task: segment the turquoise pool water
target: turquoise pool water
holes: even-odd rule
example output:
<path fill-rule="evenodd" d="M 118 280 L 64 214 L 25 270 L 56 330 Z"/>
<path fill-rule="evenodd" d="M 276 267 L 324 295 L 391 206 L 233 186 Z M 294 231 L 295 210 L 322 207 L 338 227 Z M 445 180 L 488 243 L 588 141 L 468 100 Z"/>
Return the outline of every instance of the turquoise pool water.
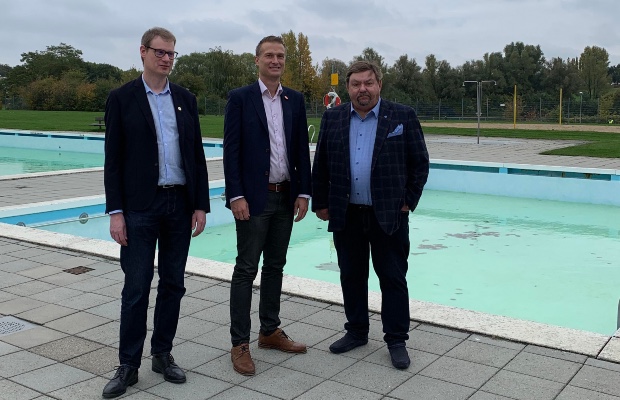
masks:
<path fill-rule="evenodd" d="M 0 176 L 65 170 L 98 167 L 103 166 L 104 158 L 103 154 L 83 153 L 79 152 L 29 149 L 0 147 Z"/>
<path fill-rule="evenodd" d="M 417 211 L 410 216 L 411 255 L 408 279 L 411 298 L 473 310 L 611 335 L 617 328 L 620 273 L 620 207 L 426 190 Z M 336 252 L 326 224 L 312 214 L 294 226 L 285 274 L 335 283 L 339 282 Z M 193 256 L 233 263 L 236 255 L 234 226 L 230 213 L 218 197 L 212 200 L 213 214 L 208 216 L 211 225 L 204 234 L 193 240 L 190 252 Z M 87 223 L 71 222 L 42 226 L 42 229 L 108 240 L 108 218 L 90 218 Z M 377 278 L 372 274 L 370 285 L 371 290 L 379 291 Z M 76 209 L 74 219 L 81 213 Z"/>

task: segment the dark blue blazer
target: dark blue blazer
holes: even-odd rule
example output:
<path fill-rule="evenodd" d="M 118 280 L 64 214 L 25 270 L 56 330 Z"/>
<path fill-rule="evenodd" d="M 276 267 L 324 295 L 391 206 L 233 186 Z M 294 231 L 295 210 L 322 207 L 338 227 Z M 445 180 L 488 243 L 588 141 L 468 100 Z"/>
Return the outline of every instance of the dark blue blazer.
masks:
<path fill-rule="evenodd" d="M 377 130 L 372 159 L 371 174 L 371 193 L 373 209 L 380 225 L 387 234 L 391 234 L 399 228 L 401 209 L 405 204 L 413 211 L 416 207 L 427 179 L 429 168 L 429 158 L 419 120 L 412 108 L 382 99 L 379 110 Z M 345 217 L 351 191 L 350 150 L 349 136 L 351 113 L 351 102 L 325 111 L 322 119 L 312 173 L 313 185 L 312 211 L 328 208 L 329 214 L 328 231 L 339 231 L 345 228 Z"/>
<path fill-rule="evenodd" d="M 112 91 L 106 101 L 105 120 L 106 129 L 105 148 L 104 180 L 106 199 L 106 212 L 117 210 L 144 210 L 149 207 L 156 195 L 159 177 L 157 137 L 152 113 L 141 77 Z M 210 211 L 208 176 L 198 116 L 196 97 L 185 89 L 170 82 L 171 97 L 175 108 L 180 149 L 186 181 L 188 209 Z"/>
<path fill-rule="evenodd" d="M 225 180 L 226 207 L 230 208 L 230 198 L 244 196 L 249 205 L 250 215 L 257 216 L 263 212 L 267 199 L 270 165 L 270 142 L 266 114 L 258 81 L 250 85 L 230 91 L 226 107 L 224 123 L 224 148 L 223 161 Z M 284 86 L 281 98 L 284 128 L 291 186 L 290 195 L 291 205 L 300 194 L 311 195 L 311 173 L 306 112 L 304 99 L 302 94 Z"/>

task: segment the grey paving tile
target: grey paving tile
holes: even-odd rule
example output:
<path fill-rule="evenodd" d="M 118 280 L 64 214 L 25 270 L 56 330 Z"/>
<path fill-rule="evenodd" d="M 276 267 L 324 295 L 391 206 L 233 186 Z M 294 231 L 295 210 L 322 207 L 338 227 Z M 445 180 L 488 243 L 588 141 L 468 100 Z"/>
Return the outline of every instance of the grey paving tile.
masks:
<path fill-rule="evenodd" d="M 344 314 L 344 307 L 341 305 L 335 304 L 329 305 L 326 309 L 342 313 Z"/>
<path fill-rule="evenodd" d="M 513 350 L 522 351 L 526 346 L 524 344 L 496 338 L 492 338 L 484 335 L 473 334 L 467 339 L 472 341 L 495 346 L 508 348 Z"/>
<path fill-rule="evenodd" d="M 229 301 L 230 297 L 230 289 L 219 285 L 215 285 L 193 293 L 190 296 L 218 303 Z"/>
<path fill-rule="evenodd" d="M 30 349 L 31 352 L 60 362 L 88 353 L 103 347 L 103 345 L 95 342 L 89 341 L 78 337 L 70 336 L 38 346 L 36 346 Z"/>
<path fill-rule="evenodd" d="M 210 314 L 209 309 L 215 306 L 223 306 L 226 310 L 224 315 L 229 315 L 229 308 L 227 305 L 223 305 L 209 301 L 201 299 L 190 297 L 186 295 L 183 297 L 181 305 L 180 314 L 184 316 L 187 315 L 191 315 L 195 317 L 215 322 L 225 324 L 223 323 L 229 324 L 229 317 L 226 318 L 225 322 L 214 321 L 213 319 L 206 318 L 202 318 L 199 316 L 193 314 L 199 313 L 203 313 L 207 318 Z"/>
<path fill-rule="evenodd" d="M 16 317 L 22 319 L 36 323 L 42 325 L 55 319 L 61 318 L 70 314 L 75 313 L 75 310 L 70 308 L 60 306 L 53 304 L 46 304 L 46 305 L 17 314 Z"/>
<path fill-rule="evenodd" d="M 568 383 L 581 368 L 581 364 L 531 353 L 521 352 L 503 368 L 504 370 L 516 372 L 562 383 Z"/>
<path fill-rule="evenodd" d="M 406 381 L 411 378 L 412 374 L 405 370 L 398 370 L 392 367 L 386 367 L 364 361 L 359 361 L 348 368 L 335 375 L 331 380 L 362 389 L 386 395 Z"/>
<path fill-rule="evenodd" d="M 120 266 L 119 263 L 101 261 L 88 265 L 88 268 L 94 269 L 85 273 L 91 276 L 97 276 L 107 274 L 107 273 L 120 270 Z"/>
<path fill-rule="evenodd" d="M 180 318 L 178 324 L 176 335 L 177 337 L 188 340 L 193 339 L 200 336 L 212 331 L 220 327 L 220 325 L 218 324 L 189 316 L 185 316 Z"/>
<path fill-rule="evenodd" d="M 98 294 L 92 293 L 83 293 L 76 296 L 65 299 L 57 302 L 58 305 L 75 309 L 76 310 L 84 310 L 100 305 L 108 303 L 114 301 L 114 298 Z"/>
<path fill-rule="evenodd" d="M 83 311 L 80 311 L 73 314 L 57 319 L 46 324 L 47 327 L 70 334 L 75 334 L 110 322 L 109 319 L 97 316 Z"/>
<path fill-rule="evenodd" d="M 28 296 L 56 288 L 56 286 L 48 283 L 36 280 L 32 280 L 27 282 L 17 285 L 5 288 L 4 291 L 11 293 L 21 296 Z"/>
<path fill-rule="evenodd" d="M 60 287 L 54 286 L 54 288 L 46 291 L 31 295 L 30 298 L 37 300 L 43 301 L 49 303 L 57 303 L 63 300 L 73 297 L 77 296 L 83 293 L 82 291 L 71 289 L 64 287 Z"/>
<path fill-rule="evenodd" d="M 413 350 L 409 349 L 408 351 L 411 361 L 411 365 L 406 371 L 412 374 L 416 374 L 425 368 L 439 358 L 439 356 L 417 350 Z M 387 347 L 383 347 L 362 359 L 365 361 L 381 365 L 389 368 L 393 368 L 389 351 Z"/>
<path fill-rule="evenodd" d="M 67 335 L 61 332 L 41 326 L 34 327 L 35 328 L 5 336 L 1 338 L 3 342 L 26 349 L 66 337 Z"/>
<path fill-rule="evenodd" d="M 121 298 L 121 293 L 124 285 L 121 281 L 121 283 L 119 283 L 102 288 L 94 290 L 91 292 L 119 299 Z"/>
<path fill-rule="evenodd" d="M 24 373 L 56 363 L 54 360 L 31 353 L 24 350 L 5 355 L 0 357 L 0 376 L 6 378 L 10 378 L 20 374 Z"/>
<path fill-rule="evenodd" d="M 23 350 L 22 349 L 18 347 L 8 344 L 9 343 L 0 342 L 0 356 L 1 356 L 19 351 Z"/>
<path fill-rule="evenodd" d="M 254 379 L 254 377 L 249 377 L 241 375 L 233 369 L 230 352 L 228 352 L 222 356 L 208 362 L 194 369 L 194 371 L 207 376 L 236 385 L 249 379 Z M 264 361 L 256 359 L 253 359 L 256 370 L 256 376 L 261 374 L 274 367 L 274 365 Z"/>
<path fill-rule="evenodd" d="M 324 302 L 315 300 L 313 299 L 304 298 L 293 295 L 286 301 L 290 301 L 303 304 L 317 307 L 323 309 L 325 309 L 329 307 L 329 303 Z"/>
<path fill-rule="evenodd" d="M 344 314 L 335 311 L 324 309 L 320 309 L 316 307 L 311 308 L 317 310 L 308 316 L 298 319 L 302 322 L 312 325 L 316 326 L 330 329 L 334 331 L 343 331 L 346 318 Z"/>
<path fill-rule="evenodd" d="M 386 348 L 386 343 L 375 340 L 369 339 L 367 344 L 356 348 L 346 353 L 346 356 L 351 358 L 362 359 L 368 356 L 378 350 Z M 317 349 L 329 352 L 329 346 L 334 342 L 343 336 L 342 332 L 337 334 L 314 346 L 313 347 Z"/>
<path fill-rule="evenodd" d="M 120 323 L 117 321 L 112 321 L 103 325 L 87 330 L 81 332 L 75 335 L 89 340 L 107 345 L 111 345 L 119 341 Z"/>
<path fill-rule="evenodd" d="M 274 367 L 256 376 L 250 380 L 244 381 L 240 385 L 247 388 L 259 391 L 266 394 L 286 399 L 293 399 L 322 382 L 322 378 L 317 377 L 297 371 L 288 370 L 278 366 Z"/>
<path fill-rule="evenodd" d="M 567 386 L 556 398 L 556 400 L 585 400 L 583 399 L 592 400 L 619 400 L 620 397 L 606 394 L 594 391 L 571 386 Z"/>
<path fill-rule="evenodd" d="M 613 371 L 620 372 L 620 364 L 602 360 L 600 360 L 592 358 L 588 358 L 586 362 L 585 361 L 585 365 L 589 365 L 595 367 L 606 369 Z"/>
<path fill-rule="evenodd" d="M 5 253 L 2 253 L 2 247 L 0 247 L 0 266 L 5 263 L 10 262 L 16 261 L 20 259 L 19 257 L 15 257 Z"/>
<path fill-rule="evenodd" d="M 19 259 L 7 262 L 0 264 L 0 270 L 5 272 L 16 273 L 24 272 L 33 268 L 43 266 L 42 264 L 37 262 L 26 259 Z M 23 273 L 19 275 L 24 275 Z"/>
<path fill-rule="evenodd" d="M 175 346 L 172 350 L 172 353 L 177 363 L 184 369 L 193 369 L 212 360 L 221 357 L 221 356 L 229 353 L 226 351 L 201 344 L 188 341 Z"/>
<path fill-rule="evenodd" d="M 100 399 L 103 387 L 107 384 L 108 380 L 101 377 L 93 377 L 95 378 L 88 379 L 49 393 L 53 397 L 64 400 Z M 128 398 L 124 396 L 123 399 Z"/>
<path fill-rule="evenodd" d="M 381 394 L 375 393 L 360 389 L 337 382 L 329 381 L 324 381 L 295 399 L 301 400 L 314 400 L 337 399 L 356 399 L 363 400 L 380 399 L 383 397 Z"/>
<path fill-rule="evenodd" d="M 578 387 L 616 396 L 620 396 L 620 373 L 615 371 L 586 365 L 582 367 L 575 377 L 569 382 L 569 385 Z"/>
<path fill-rule="evenodd" d="M 184 280 L 184 285 L 186 289 L 186 295 L 202 290 L 215 285 L 219 284 L 219 282 L 215 280 L 204 278 L 199 279 L 199 277 L 189 277 Z"/>
<path fill-rule="evenodd" d="M 283 329 L 288 336 L 295 341 L 303 343 L 310 347 L 322 342 L 338 333 L 338 332 L 330 329 L 317 326 L 313 326 L 306 323 L 298 322 L 293 322 L 286 325 Z"/>
<path fill-rule="evenodd" d="M 412 349 L 419 350 L 435 354 L 442 355 L 446 353 L 463 341 L 463 339 L 442 335 L 441 335 L 416 329 L 409 333 L 410 338 L 407 343 L 407 347 Z"/>
<path fill-rule="evenodd" d="M 186 297 L 182 300 L 181 309 L 183 310 L 185 301 L 189 302 L 191 307 L 192 302 L 202 302 L 206 307 L 209 303 L 211 305 L 201 310 L 190 314 L 193 317 L 223 325 L 230 325 L 230 308 L 229 304 L 215 303 L 211 301 L 190 297 Z M 202 303 L 193 303 L 197 305 Z"/>
<path fill-rule="evenodd" d="M 80 281 L 85 280 L 89 278 L 89 276 L 85 274 L 77 275 L 72 274 L 65 272 L 60 272 L 60 273 L 47 276 L 39 279 L 41 280 L 58 286 L 67 286 Z"/>
<path fill-rule="evenodd" d="M 110 371 L 114 370 L 119 363 L 118 354 L 118 350 L 111 347 L 103 347 L 68 360 L 64 362 L 66 364 L 82 370 L 98 375 L 102 375 Z"/>
<path fill-rule="evenodd" d="M 499 347 L 469 340 L 465 340 L 449 351 L 446 356 L 499 368 L 503 367 L 519 353 L 519 351 L 503 347 Z"/>
<path fill-rule="evenodd" d="M 68 255 L 63 258 L 57 260 L 47 261 L 48 264 L 62 268 L 63 270 L 66 269 L 83 266 L 88 266 L 97 263 L 98 261 L 93 259 L 77 256 L 68 256 Z"/>
<path fill-rule="evenodd" d="M 507 397 L 495 394 L 479 391 L 475 393 L 467 400 L 512 400 L 508 397 Z"/>
<path fill-rule="evenodd" d="M 437 379 L 446 381 L 460 385 L 475 388 L 479 388 L 493 376 L 497 373 L 498 368 L 478 364 L 445 356 L 437 360 L 418 374 Z"/>
<path fill-rule="evenodd" d="M 40 393 L 26 387 L 10 381 L 5 379 L 0 380 L 0 395 L 3 399 L 12 400 L 27 400 L 34 399 L 40 396 Z"/>
<path fill-rule="evenodd" d="M 0 303 L 17 298 L 17 295 L 14 294 L 6 291 L 7 290 L 0 290 Z M 7 288 L 5 289 L 10 289 L 8 288 Z"/>
<path fill-rule="evenodd" d="M 588 357 L 584 355 L 569 352 L 560 350 L 547 348 L 533 345 L 529 345 L 522 351 L 526 352 L 545 356 L 549 357 L 556 358 L 577 363 L 582 364 L 586 361 Z"/>
<path fill-rule="evenodd" d="M 72 257 L 63 252 L 57 251 L 53 251 L 39 256 L 31 257 L 31 260 L 45 264 L 51 265 L 60 261 L 68 259 Z"/>
<path fill-rule="evenodd" d="M 417 399 L 432 400 L 455 400 L 468 399 L 471 394 L 474 393 L 475 389 L 423 376 L 416 375 L 389 393 L 390 397 L 405 400 Z"/>
<path fill-rule="evenodd" d="M 117 320 L 120 318 L 121 302 L 120 298 L 94 307 L 88 308 L 87 312 L 102 317 L 107 318 L 111 320 Z"/>
<path fill-rule="evenodd" d="M 17 272 L 21 275 L 35 279 L 39 279 L 48 276 L 60 273 L 62 272 L 62 269 L 54 266 L 46 265 L 34 262 L 33 261 L 30 268 Z"/>
<path fill-rule="evenodd" d="M 23 249 L 8 253 L 10 255 L 14 257 L 23 258 L 30 258 L 47 254 L 51 252 L 51 250 L 41 247 L 31 247 L 29 248 Z"/>
<path fill-rule="evenodd" d="M 118 281 L 100 277 L 95 276 L 70 284 L 65 287 L 80 290 L 86 292 L 92 292 L 98 289 L 113 285 L 118 283 Z"/>
<path fill-rule="evenodd" d="M 176 385 L 165 382 L 148 389 L 147 392 L 166 398 L 172 399 L 195 400 L 202 400 L 219 393 L 231 387 L 228 383 L 206 376 L 190 372 L 187 372 L 187 383 L 180 385 Z"/>
<path fill-rule="evenodd" d="M 166 398 L 154 395 L 146 392 L 141 391 L 132 394 L 123 396 L 122 399 L 125 400 L 167 400 Z"/>
<path fill-rule="evenodd" d="M 305 318 L 315 314 L 318 312 L 323 310 L 324 308 L 306 304 L 294 301 L 287 300 L 281 302 L 280 315 L 285 318 L 297 321 Z"/>
<path fill-rule="evenodd" d="M 482 391 L 501 395 L 515 399 L 524 400 L 529 400 L 533 399 L 540 400 L 553 400 L 560 392 L 563 389 L 564 385 L 560 383 L 514 372 L 501 370 L 482 387 Z"/>
<path fill-rule="evenodd" d="M 14 315 L 33 309 L 46 305 L 47 303 L 37 300 L 25 297 L 19 297 L 0 303 L 0 313 L 6 315 Z"/>
<path fill-rule="evenodd" d="M 94 377 L 92 374 L 63 364 L 54 364 L 13 377 L 12 380 L 20 384 L 41 392 L 46 393 L 54 391 Z"/>
<path fill-rule="evenodd" d="M 0 247 L 0 254 L 9 254 L 13 252 L 21 250 L 25 250 L 29 248 L 29 246 L 27 246 L 15 243 L 8 243 Z"/>
<path fill-rule="evenodd" d="M 119 268 L 120 269 L 113 270 L 107 273 L 98 276 L 108 279 L 113 280 L 115 280 L 119 282 L 124 282 L 124 280 L 125 276 L 123 271 Z M 157 274 L 155 274 L 155 278 L 153 279 L 157 279 Z"/>
<path fill-rule="evenodd" d="M 310 349 L 307 353 L 302 356 L 296 357 L 292 357 L 279 364 L 282 367 L 306 373 L 326 379 L 330 378 L 357 362 L 357 360 L 349 357 L 337 355 L 327 352 L 315 349 Z"/>
<path fill-rule="evenodd" d="M 260 393 L 253 390 L 238 386 L 235 386 L 218 394 L 210 398 L 210 400 L 236 400 L 240 399 L 249 400 L 270 400 L 274 398 L 272 396 Z"/>
<path fill-rule="evenodd" d="M 4 272 L 0 272 L 0 288 L 6 288 L 12 286 L 18 285 L 23 283 L 31 281 L 31 278 L 24 277 L 16 274 Z"/>
<path fill-rule="evenodd" d="M 432 325 L 424 324 L 420 324 L 414 329 L 417 329 L 428 332 L 440 334 L 442 335 L 454 337 L 460 339 L 467 339 L 471 334 L 469 333 L 447 328 Z"/>

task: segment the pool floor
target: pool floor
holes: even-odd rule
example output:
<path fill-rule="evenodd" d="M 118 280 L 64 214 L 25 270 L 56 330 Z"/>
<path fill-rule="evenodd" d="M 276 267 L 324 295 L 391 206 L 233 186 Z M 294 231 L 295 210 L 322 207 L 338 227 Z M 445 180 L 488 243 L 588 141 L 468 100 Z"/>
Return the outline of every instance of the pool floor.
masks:
<path fill-rule="evenodd" d="M 620 253 L 620 207 L 525 199 L 451 192 L 425 191 L 418 208 L 410 217 L 409 293 L 411 298 L 473 310 L 610 335 L 617 329 L 618 317 L 620 270 L 617 260 Z M 294 225 L 285 274 L 335 283 L 339 282 L 336 251 L 326 223 L 309 214 L 304 220 Z M 210 227 L 192 242 L 190 255 L 234 264 L 236 253 L 234 223 Z M 47 226 L 43 229 L 109 240 L 106 217 L 91 220 L 85 224 L 77 223 Z M 215 214 L 230 213 L 217 198 L 211 202 Z M 379 285 L 375 274 L 371 272 L 370 289 L 378 291 Z"/>
<path fill-rule="evenodd" d="M 41 150 L 35 149 L 13 148 L 0 147 L 0 176 L 66 170 L 98 167 L 102 167 L 104 163 L 104 155 L 102 154 L 73 152 L 69 151 Z"/>

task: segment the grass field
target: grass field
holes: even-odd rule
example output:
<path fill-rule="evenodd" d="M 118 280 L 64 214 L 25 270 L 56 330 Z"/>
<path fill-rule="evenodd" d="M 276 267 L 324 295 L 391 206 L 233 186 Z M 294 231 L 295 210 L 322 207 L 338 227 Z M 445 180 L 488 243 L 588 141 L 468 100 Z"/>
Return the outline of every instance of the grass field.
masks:
<path fill-rule="evenodd" d="M 584 130 L 585 126 L 579 126 L 579 130 L 556 130 L 553 125 L 543 126 L 538 129 L 512 129 L 512 125 L 485 124 L 494 128 L 488 128 L 483 123 L 480 136 L 530 139 L 567 140 L 575 140 L 589 142 L 584 144 L 550 151 L 543 154 L 616 158 L 620 158 L 620 133 L 608 132 L 595 132 L 598 128 L 593 126 L 591 131 Z M 90 132 L 102 132 L 103 129 L 89 125 L 95 122 L 95 117 L 104 115 L 100 112 L 29 111 L 23 110 L 0 110 L 0 128 L 42 131 L 67 131 Z M 453 126 L 435 126 L 431 122 L 427 125 L 422 121 L 425 135 L 439 134 L 444 135 L 477 136 L 477 128 Z M 223 116 L 214 116 L 200 116 L 201 129 L 203 137 L 218 138 L 223 138 Z M 320 118 L 308 118 L 308 125 L 315 125 L 316 133 L 313 142 L 317 141 Z"/>

